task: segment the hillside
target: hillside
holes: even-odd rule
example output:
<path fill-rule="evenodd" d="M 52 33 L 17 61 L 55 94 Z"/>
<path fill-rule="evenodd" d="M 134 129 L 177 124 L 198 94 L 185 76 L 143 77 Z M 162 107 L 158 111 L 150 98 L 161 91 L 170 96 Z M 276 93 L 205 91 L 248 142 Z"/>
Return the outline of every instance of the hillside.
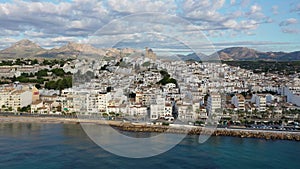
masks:
<path fill-rule="evenodd" d="M 24 58 L 31 57 L 39 53 L 40 53 L 47 51 L 41 47 L 33 42 L 29 40 L 25 39 L 17 42 L 11 46 L 5 49 L 0 51 L 0 57 L 3 58 Z"/>
<path fill-rule="evenodd" d="M 256 60 L 275 61 L 289 61 L 300 60 L 300 51 L 293 52 L 289 53 L 281 52 L 264 52 L 256 51 L 256 50 L 244 47 L 233 47 L 229 48 L 226 48 L 219 51 L 217 53 L 218 54 L 220 59 L 229 61 L 231 60 L 240 61 L 244 61 L 249 60 L 247 61 Z M 209 57 L 216 56 L 216 52 L 215 54 L 214 54 Z"/>

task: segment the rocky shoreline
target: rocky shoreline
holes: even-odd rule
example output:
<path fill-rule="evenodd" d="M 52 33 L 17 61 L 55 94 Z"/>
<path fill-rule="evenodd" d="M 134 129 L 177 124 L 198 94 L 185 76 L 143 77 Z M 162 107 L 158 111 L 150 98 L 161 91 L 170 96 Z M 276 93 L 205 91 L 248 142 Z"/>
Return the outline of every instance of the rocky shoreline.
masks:
<path fill-rule="evenodd" d="M 200 127 L 184 125 L 175 125 L 165 126 L 155 125 L 137 124 L 133 124 L 128 122 L 99 120 L 89 119 L 66 118 L 44 117 L 30 117 L 10 116 L 6 117 L 4 116 L 0 117 L 0 123 L 60 123 L 71 124 L 90 123 L 102 125 L 109 125 L 123 131 L 140 132 L 154 132 L 161 133 L 165 132 L 170 133 L 184 134 L 195 135 L 201 135 L 224 136 L 228 136 L 246 138 L 257 138 L 271 140 L 285 140 L 300 141 L 300 132 L 275 131 L 269 130 L 259 130 L 237 129 L 229 129 L 223 128 L 211 129 L 204 127 Z"/>
<path fill-rule="evenodd" d="M 161 132 L 176 133 L 181 134 L 198 135 L 202 135 L 223 136 L 228 136 L 246 138 L 257 138 L 269 140 L 287 140 L 300 141 L 300 132 L 292 132 L 280 131 L 262 130 L 258 130 L 236 129 L 229 129 L 221 128 L 211 129 L 203 127 L 181 127 L 159 126 L 147 126 L 143 125 L 137 126 L 139 125 L 125 124 L 127 125 L 123 125 L 115 126 L 119 129 L 124 131 L 141 132 L 156 132 L 163 133 Z"/>

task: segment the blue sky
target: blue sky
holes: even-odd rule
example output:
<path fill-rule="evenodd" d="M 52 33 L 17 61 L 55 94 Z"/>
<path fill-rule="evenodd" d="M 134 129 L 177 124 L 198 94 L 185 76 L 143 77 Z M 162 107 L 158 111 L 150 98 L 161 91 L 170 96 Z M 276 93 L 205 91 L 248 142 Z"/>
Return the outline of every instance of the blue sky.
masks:
<path fill-rule="evenodd" d="M 122 47 L 140 47 L 148 42 L 150 47 L 154 44 L 153 39 L 158 34 L 152 34 L 152 36 L 139 36 L 138 33 L 157 31 L 161 37 L 156 37 L 156 41 L 155 45 L 166 43 L 160 47 L 172 48 L 170 38 L 162 37 L 163 33 L 171 34 L 165 32 L 166 28 L 171 28 L 181 19 L 185 20 L 184 25 L 177 29 L 179 32 L 172 30 L 172 34 L 176 34 L 176 37 L 187 37 L 181 39 L 190 39 L 187 35 L 191 32 L 191 27 L 197 29 L 200 38 L 203 38 L 203 34 L 207 36 L 207 41 L 211 42 L 217 50 L 228 47 L 237 46 L 243 46 L 253 48 L 262 51 L 284 51 L 288 52 L 293 51 L 300 50 L 300 1 L 294 0 L 179 0 L 142 0 L 138 1 L 126 0 L 48 0 L 41 1 L 36 0 L 0 0 L 0 35 L 1 39 L 0 44 L 0 49 L 5 48 L 17 41 L 24 38 L 29 39 L 39 44 L 43 47 L 48 48 L 59 46 L 71 41 L 82 43 L 89 43 L 91 36 L 113 21 L 120 18 L 132 15 L 138 15 L 145 12 L 153 12 L 171 16 L 167 18 L 161 17 L 157 17 L 158 22 L 154 21 L 151 15 L 147 16 L 139 17 L 118 22 L 123 27 L 112 25 L 106 31 L 116 32 L 103 39 L 109 40 L 120 38 L 119 34 L 122 32 L 122 38 L 126 37 L 132 40 L 123 40 Z M 194 40 L 196 36 L 190 40 L 195 42 L 191 45 L 194 47 L 200 46 L 205 47 L 202 43 Z M 153 25 L 145 27 L 143 22 L 149 22 Z M 107 47 L 103 41 L 102 43 L 103 47 Z M 175 22 L 173 17 L 178 17 Z M 170 27 L 162 26 L 163 23 Z"/>

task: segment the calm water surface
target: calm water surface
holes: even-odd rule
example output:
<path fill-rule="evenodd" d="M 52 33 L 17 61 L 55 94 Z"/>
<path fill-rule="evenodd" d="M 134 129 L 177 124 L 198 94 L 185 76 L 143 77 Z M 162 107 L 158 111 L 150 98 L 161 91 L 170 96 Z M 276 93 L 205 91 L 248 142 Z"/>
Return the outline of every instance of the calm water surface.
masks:
<path fill-rule="evenodd" d="M 210 169 L 245 168 L 253 168 L 257 169 L 262 168 L 276 168 L 280 169 L 289 168 L 300 168 L 300 142 L 275 140 L 277 141 L 268 141 L 261 139 L 245 139 L 230 137 L 212 137 L 202 145 L 197 142 L 198 136 L 188 136 L 178 145 L 169 151 L 154 157 L 142 159 L 131 159 L 117 156 L 105 151 L 91 141 L 83 131 L 79 125 L 67 124 L 32 124 L 16 123 L 14 124 L 0 124 L 0 169 L 99 169 L 135 169 L 133 168 L 142 169 L 154 168 L 161 169 L 186 169 L 203 168 Z M 130 134 L 135 135 L 135 133 Z"/>

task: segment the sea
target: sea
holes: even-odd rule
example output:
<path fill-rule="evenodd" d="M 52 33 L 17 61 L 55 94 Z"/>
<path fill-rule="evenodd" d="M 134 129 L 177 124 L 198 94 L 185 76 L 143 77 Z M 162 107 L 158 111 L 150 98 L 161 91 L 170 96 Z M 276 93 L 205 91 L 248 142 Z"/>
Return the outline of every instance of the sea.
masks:
<path fill-rule="evenodd" d="M 79 124 L 51 124 L 29 123 L 0 123 L 0 169 L 149 169 L 237 169 L 241 168 L 245 169 L 249 168 L 260 169 L 289 169 L 287 168 L 295 169 L 300 168 L 300 142 L 283 140 L 269 140 L 253 138 L 246 138 L 215 136 L 211 137 L 205 142 L 200 144 L 198 141 L 198 136 L 188 135 L 179 143 L 171 149 L 161 154 L 155 156 L 144 158 L 132 158 L 122 157 L 111 153 L 103 149 L 92 141 L 87 135 Z M 136 133 L 132 133 L 128 132 L 127 135 L 136 136 Z M 163 140 L 157 140 L 158 144 Z"/>

